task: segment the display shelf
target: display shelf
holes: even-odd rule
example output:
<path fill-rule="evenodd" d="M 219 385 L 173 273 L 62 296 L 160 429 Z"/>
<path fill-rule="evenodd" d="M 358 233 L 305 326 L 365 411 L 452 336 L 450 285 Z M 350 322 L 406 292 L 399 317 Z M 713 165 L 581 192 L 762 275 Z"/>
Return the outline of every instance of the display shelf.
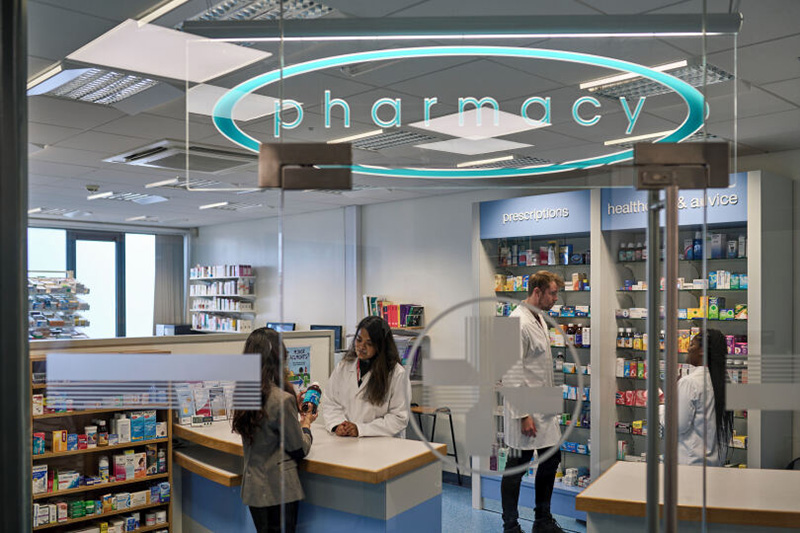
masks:
<path fill-rule="evenodd" d="M 196 332 L 207 333 L 220 333 L 239 334 L 250 333 L 252 330 L 232 330 L 220 329 L 216 330 L 210 329 L 192 328 L 191 330 Z"/>
<path fill-rule="evenodd" d="M 709 258 L 705 259 L 708 263 L 731 262 L 747 262 L 747 257 L 737 257 L 735 258 Z M 633 261 L 616 261 L 617 265 L 637 264 L 646 265 L 647 261 L 645 260 L 635 260 Z M 679 264 L 702 264 L 704 260 L 699 259 L 693 259 L 689 260 L 685 259 L 679 259 Z M 663 258 L 659 260 L 663 262 Z"/>
<path fill-rule="evenodd" d="M 563 453 L 567 453 L 573 455 L 589 457 L 591 456 L 591 453 L 584 453 L 573 451 L 566 450 L 562 448 L 562 449 L 559 450 Z"/>
<path fill-rule="evenodd" d="M 105 492 L 120 487 L 134 487 L 150 483 L 168 482 L 172 491 L 172 418 L 169 405 L 162 403 L 133 403 L 144 398 L 132 396 L 126 405 L 109 405 L 108 407 L 47 413 L 30 417 L 32 431 L 44 431 L 49 441 L 51 431 L 68 429 L 73 433 L 98 415 L 110 415 L 98 417 L 107 421 L 112 414 L 146 410 L 156 410 L 156 422 L 166 423 L 166 436 L 78 450 L 50 451 L 30 457 L 30 465 L 47 465 L 48 472 L 66 469 L 73 470 L 84 475 L 90 475 L 99 454 L 107 454 L 110 458 L 114 451 L 121 453 L 125 450 L 143 452 L 145 446 L 155 446 L 166 458 L 166 470 L 156 474 L 123 481 L 115 480 L 100 484 L 81 486 L 64 490 L 31 494 L 30 505 L 63 500 L 84 499 L 84 494 L 95 500 L 99 491 Z M 172 502 L 159 503 L 142 506 L 41 525 L 33 529 L 37 531 L 56 528 L 60 530 L 71 524 L 101 519 L 109 516 L 156 507 L 165 508 L 167 513 L 166 522 L 153 527 L 140 528 L 135 531 L 171 530 Z M 47 391 L 48 386 L 57 387 L 66 395 L 65 401 L 69 399 L 69 382 L 40 383 L 46 374 L 45 367 L 47 360 L 45 353 L 34 353 L 29 355 L 31 376 L 37 376 L 36 389 Z M 169 354 L 163 351 L 153 351 L 149 353 Z M 50 420 L 59 421 L 56 426 Z"/>
<path fill-rule="evenodd" d="M 589 289 L 585 289 L 583 290 L 568 290 L 570 291 L 564 290 L 558 292 L 559 296 L 565 294 L 585 293 L 589 293 L 592 291 Z M 520 291 L 493 291 L 497 294 L 512 294 L 516 295 L 519 294 L 523 294 L 527 295 L 528 290 L 522 290 Z"/>
<path fill-rule="evenodd" d="M 676 319 L 680 322 L 700 322 L 704 321 L 713 322 L 731 323 L 742 324 L 746 324 L 749 319 L 739 319 L 725 320 L 717 319 L 695 318 L 690 319 Z M 646 321 L 648 318 L 640 318 L 618 317 L 617 320 L 624 321 Z M 663 320 L 662 316 L 659 320 Z"/>
<path fill-rule="evenodd" d="M 64 277 L 28 277 L 28 318 L 29 324 L 28 331 L 29 339 L 41 339 L 56 338 L 60 339 L 87 338 L 80 328 L 89 327 L 90 323 L 78 313 L 89 309 L 88 304 L 78 299 L 79 295 L 89 294 L 89 290 L 85 286 L 73 278 L 71 271 L 66 271 Z"/>
<path fill-rule="evenodd" d="M 92 520 L 101 520 L 105 517 L 144 510 L 161 506 L 170 505 L 170 502 L 156 503 L 122 509 L 71 519 L 61 522 L 57 522 L 35 527 L 32 529 L 35 531 L 43 530 L 61 526 L 65 526 Z M 161 528 L 168 528 L 169 521 L 165 523 L 159 524 L 155 527 L 148 526 L 148 531 Z M 135 531 L 142 531 L 142 528 Z"/>
<path fill-rule="evenodd" d="M 255 279 L 257 276 L 215 276 L 211 277 L 190 277 L 188 281 L 214 281 L 227 280 L 250 279 Z"/>
<path fill-rule="evenodd" d="M 748 289 L 713 289 L 709 288 L 705 289 L 698 289 L 678 289 L 678 292 L 696 293 L 700 293 L 704 291 L 709 292 L 740 292 L 744 293 L 748 292 Z M 632 290 L 621 289 L 617 289 L 617 293 L 645 293 L 648 291 L 646 289 Z M 662 288 L 659 292 L 664 292 Z"/>
<path fill-rule="evenodd" d="M 131 480 L 117 481 L 88 486 L 82 486 L 72 489 L 35 494 L 33 496 L 33 500 L 38 500 L 74 494 L 90 492 L 138 483 L 155 480 L 163 480 L 169 478 L 169 473 L 161 473 Z"/>
<path fill-rule="evenodd" d="M 160 438 L 144 440 L 133 442 L 122 443 L 117 445 L 99 446 L 94 448 L 90 448 L 60 452 L 45 452 L 44 454 L 32 455 L 34 461 L 70 456 L 103 452 L 109 450 L 125 449 L 150 444 L 158 444 L 162 443 L 166 444 L 168 439 L 165 437 Z"/>

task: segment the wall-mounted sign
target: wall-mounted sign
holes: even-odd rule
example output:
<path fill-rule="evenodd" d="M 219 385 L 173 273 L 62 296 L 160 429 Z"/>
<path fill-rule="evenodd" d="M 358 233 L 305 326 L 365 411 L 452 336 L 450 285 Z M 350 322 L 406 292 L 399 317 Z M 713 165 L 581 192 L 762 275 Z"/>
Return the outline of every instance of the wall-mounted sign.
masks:
<path fill-rule="evenodd" d="M 523 236 L 553 236 L 588 232 L 590 228 L 590 190 L 538 195 L 486 202 L 480 203 L 480 239 L 505 238 Z"/>
<path fill-rule="evenodd" d="M 702 225 L 704 220 L 703 207 L 707 206 L 707 224 L 717 224 L 747 222 L 747 173 L 731 174 L 731 187 L 723 189 L 693 190 L 680 191 L 678 204 L 679 226 Z M 601 193 L 601 230 L 628 230 L 645 228 L 647 224 L 647 192 L 628 188 L 604 189 Z M 660 223 L 664 226 L 664 212 Z"/>
<path fill-rule="evenodd" d="M 251 78 L 228 91 L 215 105 L 212 118 L 216 127 L 223 136 L 246 149 L 258 152 L 260 141 L 243 131 L 232 118 L 237 104 L 249 94 L 286 79 L 322 70 L 379 61 L 439 57 L 491 57 L 554 61 L 594 66 L 645 78 L 659 83 L 678 95 L 686 105 L 686 116 L 680 125 L 657 142 L 680 142 L 696 132 L 703 124 L 703 95 L 689 84 L 671 75 L 634 63 L 613 58 L 569 51 L 514 47 L 462 45 L 400 48 L 369 51 L 323 58 L 288 66 Z M 632 159 L 632 149 L 617 151 L 586 159 L 520 168 L 498 168 L 488 169 L 466 168 L 391 168 L 353 164 L 351 172 L 376 176 L 437 179 L 504 178 L 546 174 L 613 164 Z M 370 117 L 362 117 L 360 121 L 371 120 L 382 129 L 402 126 L 402 98 L 383 97 L 374 101 Z M 543 127 L 551 127 L 551 96 L 532 93 L 515 112 L 525 121 Z M 303 121 L 303 105 L 295 100 L 283 99 L 283 106 L 276 101 L 273 136 L 280 137 L 282 131 L 299 127 Z M 573 121 L 584 127 L 592 127 L 602 119 L 597 112 L 603 105 L 597 98 L 587 95 L 576 99 L 571 105 Z M 483 110 L 485 115 L 499 115 L 499 103 L 490 95 L 465 94 L 449 104 L 458 106 L 460 117 L 468 109 Z M 324 101 L 325 127 L 330 127 L 330 109 L 337 106 L 343 111 L 345 129 L 350 125 L 350 107 L 346 100 L 325 90 L 320 99 Z M 631 134 L 646 102 L 643 96 L 636 101 L 629 101 L 624 98 L 613 104 L 622 110 L 627 118 L 626 134 Z M 423 99 L 425 123 L 431 120 L 431 108 L 440 103 L 434 96 Z"/>

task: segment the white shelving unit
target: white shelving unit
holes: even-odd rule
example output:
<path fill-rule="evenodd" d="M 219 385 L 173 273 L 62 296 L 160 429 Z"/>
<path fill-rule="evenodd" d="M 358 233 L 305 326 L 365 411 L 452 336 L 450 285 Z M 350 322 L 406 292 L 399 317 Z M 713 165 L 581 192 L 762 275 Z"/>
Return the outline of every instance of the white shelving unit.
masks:
<path fill-rule="evenodd" d="M 193 330 L 203 332 L 248 333 L 252 330 L 256 309 L 255 277 L 251 265 L 228 265 L 202 266 L 198 265 L 190 270 L 190 280 L 191 317 Z"/>

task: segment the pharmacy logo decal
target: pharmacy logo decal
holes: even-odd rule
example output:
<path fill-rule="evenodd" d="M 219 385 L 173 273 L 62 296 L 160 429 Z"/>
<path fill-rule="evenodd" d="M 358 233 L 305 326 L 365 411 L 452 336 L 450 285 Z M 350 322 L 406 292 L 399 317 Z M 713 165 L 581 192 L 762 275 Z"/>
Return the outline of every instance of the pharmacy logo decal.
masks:
<path fill-rule="evenodd" d="M 282 72 L 278 69 L 254 77 L 233 88 L 217 101 L 212 116 L 215 126 L 226 138 L 248 150 L 258 153 L 260 142 L 243 131 L 232 118 L 237 103 L 253 92 L 286 79 L 326 69 L 361 63 L 402 59 L 470 56 L 546 60 L 595 66 L 644 77 L 665 86 L 679 95 L 686 104 L 685 120 L 674 130 L 657 142 L 673 143 L 685 140 L 701 128 L 703 123 L 703 97 L 700 91 L 678 78 L 642 65 L 613 58 L 583 53 L 533 48 L 464 45 L 457 46 L 415 47 L 369 51 L 322 58 L 285 67 Z M 352 171 L 359 174 L 400 178 L 424 178 L 433 179 L 508 178 L 547 174 L 614 164 L 632 159 L 632 150 L 628 149 L 607 155 L 560 163 L 518 168 L 474 169 L 388 168 L 364 165 L 352 165 Z M 401 99 L 381 98 L 372 107 L 372 120 L 380 127 L 400 126 Z M 550 97 L 532 96 L 523 103 L 520 110 L 521 117 L 529 123 L 550 122 Z M 586 117 L 589 107 L 600 108 L 601 104 L 595 97 L 586 96 L 576 99 L 572 107 L 573 119 L 582 126 L 591 127 L 600 120 L 600 116 Z M 279 137 L 282 129 L 292 129 L 299 126 L 303 119 L 302 104 L 292 100 L 283 100 L 283 108 L 293 108 L 296 117 L 290 122 L 282 121 L 280 103 L 276 103 L 274 136 Z M 459 99 L 459 113 L 463 113 L 466 104 L 480 109 L 485 105 L 498 109 L 495 98 L 467 96 Z M 642 97 L 632 112 L 627 100 L 619 98 L 629 123 L 627 133 L 631 133 L 645 101 Z M 376 112 L 381 106 L 394 110 L 394 118 L 389 121 L 381 120 Z M 340 99 L 330 99 L 330 92 L 325 92 L 326 109 L 333 105 L 340 105 L 347 110 Z M 540 107 L 544 113 L 541 119 L 531 119 L 528 114 L 531 107 Z M 436 103 L 436 98 L 425 98 L 425 120 L 430 120 L 430 106 Z M 349 121 L 349 113 L 345 112 L 345 126 Z"/>

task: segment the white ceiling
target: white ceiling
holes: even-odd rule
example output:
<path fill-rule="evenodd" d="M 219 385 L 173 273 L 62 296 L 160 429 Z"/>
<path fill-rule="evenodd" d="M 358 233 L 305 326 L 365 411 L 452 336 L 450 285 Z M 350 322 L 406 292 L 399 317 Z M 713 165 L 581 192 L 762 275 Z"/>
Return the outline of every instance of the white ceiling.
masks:
<path fill-rule="evenodd" d="M 177 84 L 177 97 L 133 115 L 114 108 L 44 96 L 29 97 L 29 142 L 41 148 L 29 157 L 30 206 L 91 212 L 80 220 L 123 224 L 127 218 L 145 215 L 158 218 L 161 227 L 191 227 L 275 216 L 280 195 L 273 190 L 240 195 L 233 192 L 194 192 L 164 188 L 145 189 L 145 184 L 175 177 L 176 173 L 103 162 L 106 158 L 164 139 L 186 140 L 202 143 L 228 149 L 237 148 L 218 133 L 207 116 L 190 115 L 187 129 L 184 88 Z M 521 102 L 531 95 L 552 96 L 552 127 L 502 137 L 507 140 L 534 146 L 512 151 L 515 155 L 540 157 L 557 162 L 610 153 L 602 141 L 623 137 L 627 122 L 618 103 L 603 99 L 601 123 L 588 129 L 570 119 L 573 100 L 587 93 L 578 90 L 578 83 L 609 74 L 593 67 L 506 59 L 485 59 L 465 57 L 400 61 L 354 77 L 335 69 L 286 80 L 282 94 L 304 104 L 306 115 L 301 128 L 283 133 L 286 141 L 321 141 L 375 129 L 369 117 L 373 101 L 385 97 L 403 99 L 403 130 L 416 131 L 407 125 L 422 119 L 423 97 L 438 96 L 433 117 L 456 113 L 458 96 L 495 96 L 503 110 L 518 113 Z M 738 122 L 734 120 L 733 83 L 709 87 L 708 96 L 712 110 L 707 132 L 732 141 L 737 123 L 739 156 L 800 148 L 800 0 L 707 0 L 710 12 L 722 13 L 738 8 L 745 20 L 736 42 L 730 37 L 709 39 L 708 62 L 731 72 L 736 68 L 739 79 Z M 344 17 L 496 16 L 571 14 L 701 13 L 702 0 L 563 0 L 558 2 L 451 0 L 327 0 Z M 31 77 L 126 20 L 138 16 L 164 0 L 29 0 L 29 70 Z M 582 51 L 652 65 L 695 56 L 703 52 L 700 39 L 547 39 L 491 43 Z M 285 198 L 285 213 L 309 212 L 340 206 L 392 201 L 439 193 L 444 189 L 355 176 L 355 181 L 366 188 L 346 193 L 293 192 Z M 407 145 L 376 152 L 354 150 L 355 162 L 379 165 L 454 167 L 457 162 L 486 158 L 445 153 Z M 673 95 L 649 97 L 633 135 L 672 129 L 683 120 L 682 103 Z M 286 43 L 286 65 L 314 58 L 381 47 L 412 46 L 420 43 L 366 42 Z M 170 201 L 147 206 L 113 200 L 87 200 L 86 185 L 97 185 L 101 191 L 159 194 Z M 344 130 L 339 111 L 333 113 L 333 127 L 326 130 L 321 116 L 324 89 L 351 104 L 352 128 Z M 226 88 L 279 65 L 276 45 L 258 44 L 274 56 L 258 64 L 210 82 Z M 153 23 L 172 28 L 217 1 L 190 0 Z M 253 170 L 224 175 L 192 174 L 246 188 L 257 181 Z M 260 140 L 271 141 L 272 117 L 246 122 L 243 129 Z M 263 205 L 246 211 L 199 210 L 198 206 L 223 201 Z M 444 141 L 453 137 L 417 130 Z M 261 93 L 278 98 L 277 86 Z"/>

